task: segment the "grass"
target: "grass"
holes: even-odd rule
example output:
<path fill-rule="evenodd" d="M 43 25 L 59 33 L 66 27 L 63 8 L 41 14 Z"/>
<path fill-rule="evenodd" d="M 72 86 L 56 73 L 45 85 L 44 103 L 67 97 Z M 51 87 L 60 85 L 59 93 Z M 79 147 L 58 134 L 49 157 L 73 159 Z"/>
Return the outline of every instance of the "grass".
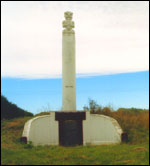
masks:
<path fill-rule="evenodd" d="M 147 116 L 142 114 L 137 118 L 140 124 L 138 127 L 133 123 L 135 127 L 131 127 L 132 121 L 125 125 L 124 120 L 121 122 L 123 127 L 128 130 L 128 127 L 132 129 L 129 132 L 129 136 L 130 140 L 128 144 L 109 145 L 93 146 L 79 146 L 73 147 L 51 146 L 41 146 L 33 147 L 31 143 L 27 145 L 20 142 L 20 138 L 23 130 L 24 124 L 27 120 L 31 118 L 31 117 L 20 118 L 11 120 L 5 120 L 1 121 L 1 164 L 4 165 L 149 165 L 149 138 L 148 134 L 149 128 L 147 128 L 146 122 L 138 118 L 141 117 L 150 120 L 144 116 Z M 137 135 L 139 138 L 136 139 Z M 136 119 L 135 114 L 134 119 Z M 121 119 L 126 119 L 125 117 Z M 143 126 L 140 125 L 143 123 Z M 119 121 L 119 116 L 118 119 Z"/>
<path fill-rule="evenodd" d="M 37 147 L 33 147 L 30 149 L 26 149 L 25 147 L 14 149 L 8 149 L 6 148 L 2 150 L 2 165 L 87 165 L 121 165 L 147 165 L 149 164 L 148 157 L 149 153 L 148 152 L 148 146 L 143 144 L 144 145 L 127 145 L 123 144 L 125 145 L 118 145 L 100 146 L 84 147 L 80 146 L 72 148 L 73 147 L 66 147 L 68 148 L 63 147 L 53 146 Z"/>

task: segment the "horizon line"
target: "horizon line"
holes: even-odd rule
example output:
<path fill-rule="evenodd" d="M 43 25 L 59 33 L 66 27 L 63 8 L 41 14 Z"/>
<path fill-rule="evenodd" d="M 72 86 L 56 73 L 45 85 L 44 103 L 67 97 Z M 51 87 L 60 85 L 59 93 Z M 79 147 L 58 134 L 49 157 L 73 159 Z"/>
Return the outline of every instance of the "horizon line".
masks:
<path fill-rule="evenodd" d="M 149 70 L 143 70 L 141 71 L 122 72 L 111 72 L 95 73 L 78 73 L 76 74 L 76 78 L 86 78 L 99 76 L 112 75 L 127 74 L 137 73 L 144 72 L 149 72 Z M 24 79 L 29 80 L 33 79 L 31 80 L 36 79 L 62 79 L 62 74 L 55 74 L 57 75 L 52 75 L 50 76 L 46 75 L 42 77 L 42 75 L 39 75 L 39 78 L 36 74 L 36 77 L 35 74 L 32 78 L 32 76 L 23 75 L 13 76 L 1 76 L 1 79 L 12 79 L 10 78 L 15 79 Z"/>

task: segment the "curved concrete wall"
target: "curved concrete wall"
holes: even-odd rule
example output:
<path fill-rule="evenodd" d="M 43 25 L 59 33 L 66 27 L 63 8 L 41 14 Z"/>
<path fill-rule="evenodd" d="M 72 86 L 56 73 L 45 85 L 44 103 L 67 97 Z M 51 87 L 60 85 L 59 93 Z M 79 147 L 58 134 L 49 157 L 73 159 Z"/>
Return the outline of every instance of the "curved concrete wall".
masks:
<path fill-rule="evenodd" d="M 54 112 L 49 115 L 41 116 L 34 118 L 30 120 L 25 124 L 24 131 L 22 136 L 25 137 L 27 137 L 27 142 L 32 141 L 33 145 L 57 145 L 59 144 L 58 127 L 58 121 L 55 121 L 55 112 Z"/>
<path fill-rule="evenodd" d="M 86 120 L 83 120 L 83 145 L 96 145 L 105 144 L 120 143 L 121 141 L 121 136 L 122 130 L 116 120 L 107 116 L 95 114 L 90 114 L 89 110 L 86 113 Z M 55 112 L 51 112 L 50 115 L 48 115 L 36 117 L 30 120 L 25 124 L 23 133 L 22 137 L 26 137 L 28 143 L 28 141 L 32 141 L 34 146 L 35 145 L 59 145 L 59 132 L 58 121 L 55 121 Z"/>
<path fill-rule="evenodd" d="M 95 114 L 91 114 L 88 112 L 86 112 L 86 119 L 87 120 L 83 121 L 83 144 L 86 145 L 92 144 L 95 145 L 105 144 L 120 143 L 121 141 L 121 136 L 122 130 L 119 125 L 117 121 L 114 119 L 107 116 Z"/>

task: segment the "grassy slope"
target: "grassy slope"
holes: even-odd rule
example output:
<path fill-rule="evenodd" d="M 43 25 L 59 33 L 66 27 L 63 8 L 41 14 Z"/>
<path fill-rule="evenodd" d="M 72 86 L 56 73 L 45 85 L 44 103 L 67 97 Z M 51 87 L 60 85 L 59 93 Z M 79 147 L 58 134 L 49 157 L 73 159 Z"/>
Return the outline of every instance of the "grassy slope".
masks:
<path fill-rule="evenodd" d="M 23 129 L 24 123 L 32 117 L 25 117 L 27 118 L 22 118 L 6 121 L 2 121 L 1 126 L 2 130 L 1 141 L 1 164 L 4 165 L 61 165 L 85 165 L 83 164 L 92 165 L 145 165 L 149 165 L 149 145 L 148 141 L 143 142 L 139 144 L 128 144 L 114 145 L 92 146 L 88 146 L 66 147 L 54 146 L 34 147 L 31 145 L 25 145 L 20 143 L 20 139 Z"/>

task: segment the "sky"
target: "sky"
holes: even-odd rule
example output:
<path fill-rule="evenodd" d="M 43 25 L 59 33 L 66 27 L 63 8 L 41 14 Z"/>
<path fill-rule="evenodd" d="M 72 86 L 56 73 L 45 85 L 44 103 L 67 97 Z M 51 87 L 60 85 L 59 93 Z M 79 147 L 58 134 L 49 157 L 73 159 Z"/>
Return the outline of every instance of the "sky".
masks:
<path fill-rule="evenodd" d="M 70 1 L 1 1 L 1 84 L 1 93 L 13 102 L 22 108 L 35 113 L 39 112 L 43 109 L 60 110 L 62 97 L 62 48 L 62 22 L 64 19 L 64 11 L 73 11 L 73 21 L 75 22 L 76 54 L 77 110 L 81 110 L 88 102 L 88 98 L 92 98 L 102 105 L 112 105 L 116 108 L 123 107 L 131 107 L 148 108 L 149 102 L 149 13 L 149 1 Z"/>
<path fill-rule="evenodd" d="M 2 77 L 36 78 L 52 78 L 61 77 L 62 69 L 62 22 L 64 19 L 64 11 L 73 11 L 73 21 L 75 22 L 76 44 L 76 70 L 77 76 L 99 74 L 108 74 L 133 72 L 149 70 L 149 1 L 106 1 L 108 2 L 102 1 L 61 1 L 34 1 L 1 1 L 1 30 L 2 34 L 1 41 L 1 55 L 1 73 Z"/>
<path fill-rule="evenodd" d="M 149 71 L 144 72 L 124 73 L 120 74 L 106 75 L 86 77 L 80 77 L 76 79 L 76 100 L 77 110 L 83 110 L 83 107 L 88 105 L 89 98 L 93 100 L 103 107 L 107 106 L 111 106 L 115 110 L 121 107 L 128 108 L 134 107 L 135 108 L 142 108 L 149 109 Z M 3 78 L 1 81 L 1 90 L 3 95 L 6 96 L 9 101 L 12 101 L 20 107 L 36 114 L 45 111 L 56 111 L 61 110 L 62 102 L 62 78 L 40 79 L 32 79 L 10 78 Z"/>

